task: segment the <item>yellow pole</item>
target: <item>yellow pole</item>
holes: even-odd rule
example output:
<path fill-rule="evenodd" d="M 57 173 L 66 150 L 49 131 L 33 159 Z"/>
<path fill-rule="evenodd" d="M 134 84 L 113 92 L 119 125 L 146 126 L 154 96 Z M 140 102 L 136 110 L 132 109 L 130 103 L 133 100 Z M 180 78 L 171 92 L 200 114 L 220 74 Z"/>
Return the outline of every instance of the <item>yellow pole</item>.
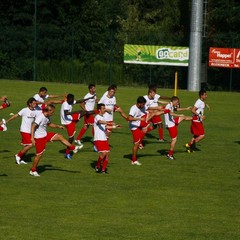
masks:
<path fill-rule="evenodd" d="M 175 81 L 174 92 L 174 96 L 177 96 L 178 80 L 178 73 L 176 70 L 175 75 Z"/>

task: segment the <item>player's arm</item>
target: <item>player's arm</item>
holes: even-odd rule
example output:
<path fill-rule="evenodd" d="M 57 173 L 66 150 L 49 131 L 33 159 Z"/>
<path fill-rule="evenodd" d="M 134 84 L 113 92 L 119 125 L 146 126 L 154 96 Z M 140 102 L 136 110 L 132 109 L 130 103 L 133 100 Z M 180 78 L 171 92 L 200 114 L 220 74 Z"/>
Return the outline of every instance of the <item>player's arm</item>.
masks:
<path fill-rule="evenodd" d="M 13 120 L 19 116 L 20 115 L 16 114 L 10 117 L 10 118 L 6 120 L 6 124 L 7 123 Z"/>
<path fill-rule="evenodd" d="M 80 107 L 84 110 L 86 111 L 85 104 L 85 102 L 81 102 L 83 103 L 80 103 Z"/>
<path fill-rule="evenodd" d="M 7 96 L 2 96 L 0 99 L 1 102 L 4 102 L 7 98 Z"/>
<path fill-rule="evenodd" d="M 125 114 L 125 113 L 122 108 L 116 105 L 114 105 L 114 110 L 115 112 L 119 112 L 122 117 L 126 119 L 129 117 Z"/>
<path fill-rule="evenodd" d="M 55 128 L 64 129 L 64 126 L 55 124 L 53 123 L 49 123 L 48 126 L 52 128 Z"/>
<path fill-rule="evenodd" d="M 76 100 L 76 103 L 82 103 L 90 99 L 91 99 L 95 98 L 95 95 L 92 96 L 88 98 Z"/>
<path fill-rule="evenodd" d="M 165 105 L 169 104 L 168 103 L 168 101 L 164 101 L 158 100 L 158 103 Z"/>
<path fill-rule="evenodd" d="M 183 111 L 192 110 L 192 107 L 190 106 L 186 108 L 175 108 L 176 111 Z"/>
<path fill-rule="evenodd" d="M 56 95 L 50 94 L 52 95 L 48 95 L 48 98 L 56 98 L 65 97 L 66 95 L 67 94 L 62 94 Z"/>
<path fill-rule="evenodd" d="M 129 115 L 127 119 L 129 120 L 127 121 L 141 121 L 145 119 L 143 118 L 136 118 L 131 115 Z"/>
<path fill-rule="evenodd" d="M 35 143 L 34 134 L 38 125 L 38 123 L 37 125 L 34 121 L 31 126 L 31 140 L 33 145 L 35 145 Z"/>

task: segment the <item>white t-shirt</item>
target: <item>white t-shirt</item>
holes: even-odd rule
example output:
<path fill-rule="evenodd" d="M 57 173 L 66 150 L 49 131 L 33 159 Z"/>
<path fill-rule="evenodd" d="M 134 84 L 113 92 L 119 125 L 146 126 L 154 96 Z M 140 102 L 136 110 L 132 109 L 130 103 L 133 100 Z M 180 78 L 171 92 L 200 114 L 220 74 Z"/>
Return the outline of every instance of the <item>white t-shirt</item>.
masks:
<path fill-rule="evenodd" d="M 135 118 L 140 118 L 144 115 L 147 114 L 145 107 L 143 109 L 139 109 L 136 104 L 134 105 L 130 108 L 129 115 Z M 135 120 L 137 121 L 130 121 L 129 124 L 130 130 L 136 130 L 140 125 L 140 120 Z"/>
<path fill-rule="evenodd" d="M 197 109 L 196 111 L 201 117 L 204 113 L 205 104 L 204 101 L 203 101 L 200 99 L 199 99 L 195 102 L 194 107 L 198 108 Z"/>
<path fill-rule="evenodd" d="M 86 101 L 85 102 L 85 107 L 86 111 L 90 111 L 94 110 L 95 102 L 97 98 L 95 94 L 95 96 L 95 97 L 91 99 L 89 99 Z M 87 93 L 84 97 L 84 99 L 86 99 L 94 96 L 93 94 L 89 93 Z"/>
<path fill-rule="evenodd" d="M 37 127 L 34 134 L 34 138 L 42 138 L 46 136 L 47 135 L 47 131 L 46 130 L 47 126 L 50 122 L 50 119 L 47 117 L 42 113 L 38 115 L 37 116 L 34 122 L 37 124 Z"/>
<path fill-rule="evenodd" d="M 103 121 L 107 121 L 104 118 L 104 116 L 102 116 L 98 114 L 98 115 L 95 116 L 94 121 L 94 141 L 103 141 L 107 140 L 106 133 L 105 134 L 106 129 L 106 125 L 105 124 L 101 124 L 100 125 L 99 120 Z"/>
<path fill-rule="evenodd" d="M 170 113 L 168 113 L 164 114 L 165 122 L 165 126 L 168 128 L 173 127 L 175 124 L 174 118 L 171 114 L 171 112 L 175 111 L 174 110 L 174 106 L 173 108 L 172 102 L 171 102 L 167 104 L 165 108 L 165 109 L 169 109 L 170 111 Z"/>
<path fill-rule="evenodd" d="M 24 108 L 18 112 L 18 115 L 22 117 L 22 120 L 20 128 L 20 132 L 29 133 L 30 135 L 31 131 L 31 126 L 34 121 L 37 114 L 42 113 L 40 112 L 35 110 L 31 110 L 27 107 L 25 108 Z"/>
<path fill-rule="evenodd" d="M 113 117 L 114 107 L 116 104 L 116 98 L 115 96 L 111 97 L 106 96 L 108 95 L 103 95 L 99 102 L 100 103 L 106 104 L 105 105 L 106 108 L 111 110 L 111 112 L 106 112 L 104 113 L 104 117 L 105 121 L 113 121 Z"/>
<path fill-rule="evenodd" d="M 66 125 L 70 124 L 72 120 L 72 116 L 71 115 L 67 115 L 65 114 L 65 110 L 67 110 L 67 112 L 71 112 L 72 110 L 72 105 L 68 104 L 68 102 L 66 101 L 64 101 L 61 106 L 60 115 L 61 120 L 61 124 Z M 76 100 L 74 100 L 73 105 L 76 104 Z"/>
<path fill-rule="evenodd" d="M 158 105 L 158 101 L 160 97 L 160 95 L 159 94 L 155 94 L 154 98 L 151 104 L 151 107 L 157 107 Z"/>
<path fill-rule="evenodd" d="M 50 96 L 48 95 L 44 96 L 46 97 L 42 97 L 38 94 L 35 94 L 33 97 L 37 102 L 44 103 L 45 99 L 46 99 Z M 38 104 L 36 108 L 36 110 L 42 110 L 42 104 Z"/>
<path fill-rule="evenodd" d="M 150 106 L 151 108 L 154 100 L 155 99 L 150 99 L 147 94 L 146 96 L 145 94 L 144 98 L 146 99 L 145 107 L 147 110 Z"/>

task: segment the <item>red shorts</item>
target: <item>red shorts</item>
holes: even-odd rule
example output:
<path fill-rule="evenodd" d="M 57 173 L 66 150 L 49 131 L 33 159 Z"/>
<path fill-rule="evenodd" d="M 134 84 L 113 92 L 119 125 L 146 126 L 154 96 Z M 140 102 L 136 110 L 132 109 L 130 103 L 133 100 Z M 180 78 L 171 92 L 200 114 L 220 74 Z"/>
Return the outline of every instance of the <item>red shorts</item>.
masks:
<path fill-rule="evenodd" d="M 70 115 L 72 116 L 72 121 L 78 122 L 81 116 L 80 113 L 75 113 Z"/>
<path fill-rule="evenodd" d="M 151 120 L 154 125 L 161 123 L 162 123 L 162 120 L 160 116 L 153 116 Z"/>
<path fill-rule="evenodd" d="M 107 122 L 109 126 L 113 125 L 113 121 L 107 121 Z M 107 132 L 111 133 L 112 132 L 112 128 L 108 129 L 107 128 Z"/>
<path fill-rule="evenodd" d="M 47 142 L 53 141 L 52 140 L 55 135 L 57 135 L 57 133 L 49 132 L 48 132 L 46 137 L 42 138 L 37 138 L 35 139 L 36 155 L 40 155 L 41 154 L 45 151 Z"/>
<path fill-rule="evenodd" d="M 30 133 L 20 132 L 22 138 L 21 143 L 22 145 L 27 146 L 27 145 L 31 146 L 32 144 L 31 138 L 31 134 Z"/>
<path fill-rule="evenodd" d="M 205 134 L 204 129 L 203 123 L 202 122 L 198 122 L 192 121 L 191 128 L 191 133 L 194 135 L 198 136 L 203 135 Z"/>
<path fill-rule="evenodd" d="M 94 116 L 92 115 L 84 115 L 84 125 L 93 125 L 94 123 Z"/>
<path fill-rule="evenodd" d="M 131 130 L 133 138 L 134 145 L 135 144 L 136 144 L 140 142 L 142 138 L 143 134 L 142 130 L 139 128 L 135 129 L 137 130 Z"/>
<path fill-rule="evenodd" d="M 73 121 L 69 124 L 65 125 L 65 126 L 67 130 L 68 136 L 70 138 L 74 136 L 76 131 L 76 123 L 78 122 L 74 121 Z"/>
<path fill-rule="evenodd" d="M 110 149 L 109 144 L 107 140 L 101 140 L 103 141 L 99 140 L 96 140 L 98 141 L 94 141 L 94 145 L 95 145 L 99 153 L 100 152 L 110 152 Z"/>
<path fill-rule="evenodd" d="M 176 125 L 174 126 L 166 129 L 169 131 L 169 134 L 172 139 L 176 139 L 178 134 L 178 129 Z"/>

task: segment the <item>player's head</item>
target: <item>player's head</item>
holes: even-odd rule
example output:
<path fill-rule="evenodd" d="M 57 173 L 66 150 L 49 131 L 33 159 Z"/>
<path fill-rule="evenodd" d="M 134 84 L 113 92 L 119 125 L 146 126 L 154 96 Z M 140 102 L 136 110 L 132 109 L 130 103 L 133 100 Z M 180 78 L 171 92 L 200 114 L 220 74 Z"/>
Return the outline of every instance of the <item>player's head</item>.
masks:
<path fill-rule="evenodd" d="M 41 87 L 39 90 L 39 94 L 42 98 L 43 97 L 47 95 L 47 88 L 45 87 Z"/>
<path fill-rule="evenodd" d="M 150 98 L 154 98 L 154 97 L 156 94 L 156 89 L 149 89 L 148 91 L 148 95 Z"/>
<path fill-rule="evenodd" d="M 201 89 L 199 92 L 199 97 L 201 100 L 205 100 L 207 97 L 207 93 L 205 89 Z"/>
<path fill-rule="evenodd" d="M 157 91 L 157 85 L 155 84 L 150 84 L 148 88 L 150 90 L 155 90 L 156 93 Z"/>
<path fill-rule="evenodd" d="M 177 96 L 173 96 L 171 99 L 171 101 L 174 107 L 177 107 L 179 104 L 179 98 Z"/>
<path fill-rule="evenodd" d="M 109 97 L 113 97 L 115 95 L 115 91 L 116 91 L 114 87 L 113 86 L 109 86 L 108 89 L 108 95 Z"/>
<path fill-rule="evenodd" d="M 97 105 L 97 110 L 98 110 L 100 114 L 104 114 L 105 112 L 105 104 L 101 103 L 100 103 L 98 104 Z"/>
<path fill-rule="evenodd" d="M 139 96 L 137 99 L 137 107 L 139 108 L 143 108 L 144 107 L 146 103 L 146 99 L 142 96 Z"/>
<path fill-rule="evenodd" d="M 32 97 L 27 100 L 27 105 L 30 109 L 34 109 L 36 107 L 37 103 L 35 99 L 35 98 Z"/>
<path fill-rule="evenodd" d="M 114 89 L 116 93 L 117 89 L 117 84 L 113 84 L 109 86 Z"/>
<path fill-rule="evenodd" d="M 72 94 L 68 94 L 67 96 L 67 100 L 68 104 L 72 105 L 74 102 L 74 95 Z"/>
<path fill-rule="evenodd" d="M 88 85 L 89 92 L 92 94 L 96 93 L 96 85 L 92 83 Z"/>
<path fill-rule="evenodd" d="M 47 105 L 43 110 L 43 114 L 44 112 L 46 116 L 52 116 L 55 110 L 55 106 L 52 104 Z"/>

